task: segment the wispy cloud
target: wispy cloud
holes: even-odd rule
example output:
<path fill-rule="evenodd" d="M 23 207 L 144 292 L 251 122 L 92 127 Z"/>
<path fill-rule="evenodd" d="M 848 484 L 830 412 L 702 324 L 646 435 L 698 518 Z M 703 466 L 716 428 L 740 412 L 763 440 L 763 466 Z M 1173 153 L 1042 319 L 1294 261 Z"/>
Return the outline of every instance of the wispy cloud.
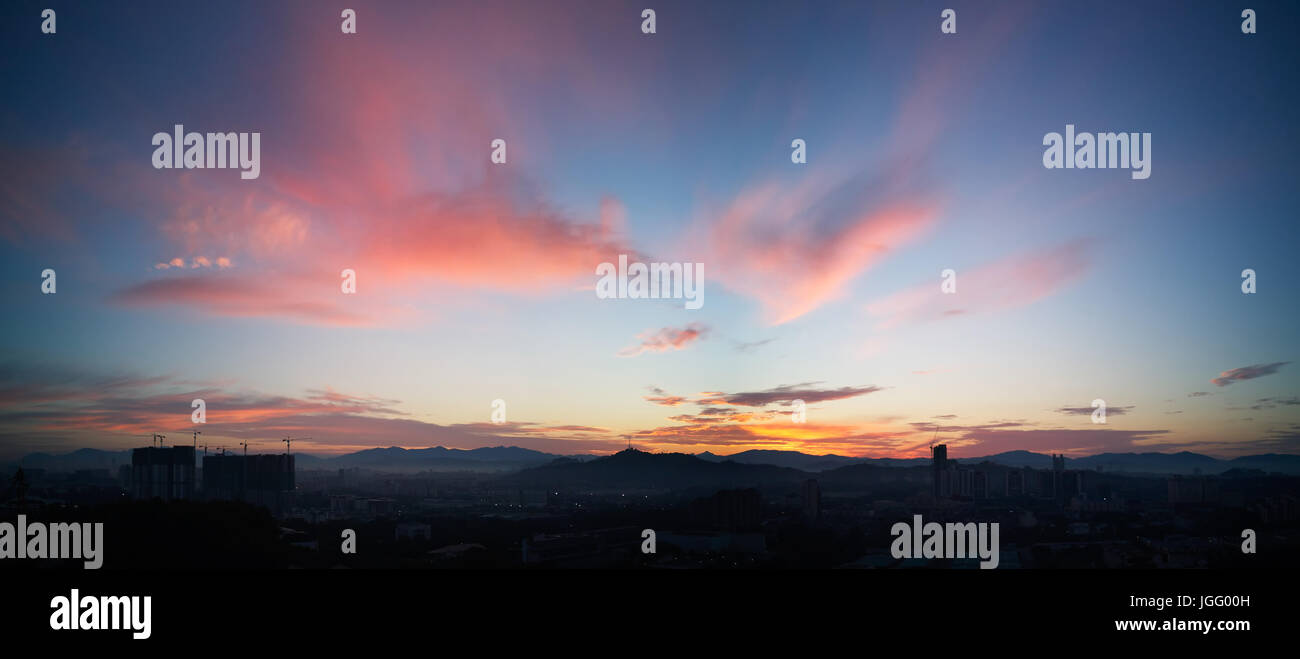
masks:
<path fill-rule="evenodd" d="M 317 287 L 303 286 L 301 281 L 279 280 L 275 277 L 239 276 L 187 275 L 179 278 L 157 279 L 132 286 L 112 296 L 111 301 L 127 306 L 146 307 L 186 307 L 206 314 L 236 317 L 282 317 L 309 324 L 340 326 L 365 326 L 377 324 L 378 314 L 370 315 L 357 310 L 366 304 L 359 302 L 350 309 L 346 303 L 356 298 L 342 295 L 332 279 L 323 281 Z M 395 312 L 391 310 L 381 317 L 391 321 Z"/>
<path fill-rule="evenodd" d="M 918 239 L 937 220 L 937 204 L 934 200 L 894 198 L 866 173 L 841 181 L 826 181 L 815 178 L 794 187 L 772 183 L 757 184 L 743 191 L 722 210 L 708 228 L 705 241 L 709 249 L 708 263 L 716 264 L 717 278 L 729 289 L 760 301 L 765 321 L 773 325 L 789 322 L 844 294 L 849 282 L 898 249 Z"/>
<path fill-rule="evenodd" d="M 646 352 L 660 352 L 681 350 L 702 339 L 709 333 L 709 327 L 699 323 L 691 323 L 682 329 L 667 327 L 656 330 L 649 330 L 637 335 L 638 343 L 620 350 L 618 356 L 629 357 L 636 356 Z"/>
<path fill-rule="evenodd" d="M 1080 239 L 1062 244 L 1009 256 L 973 269 L 957 271 L 955 293 L 941 292 L 939 271 L 932 282 L 914 286 L 869 304 L 867 312 L 881 317 L 879 329 L 888 329 L 898 326 L 1022 307 L 1048 297 L 1079 278 L 1088 270 L 1091 260 L 1091 241 Z"/>
<path fill-rule="evenodd" d="M 1090 415 L 1097 411 L 1098 408 L 1088 407 L 1061 407 L 1054 410 L 1055 412 L 1070 415 Z M 1114 416 L 1123 415 L 1132 410 L 1134 406 L 1108 406 L 1105 407 L 1107 416 Z"/>
<path fill-rule="evenodd" d="M 809 382 L 792 385 L 783 385 L 765 390 L 727 394 L 723 393 L 703 398 L 695 402 L 702 404 L 722 404 L 742 406 L 759 407 L 774 403 L 788 405 L 795 400 L 802 400 L 806 403 L 811 403 L 846 399 L 865 395 L 881 391 L 882 387 L 871 385 L 854 387 L 848 386 L 833 389 L 817 388 L 817 382 Z"/>
<path fill-rule="evenodd" d="M 1212 383 L 1220 387 L 1227 386 L 1237 382 L 1253 379 L 1273 374 L 1290 362 L 1276 362 L 1265 364 L 1258 364 L 1236 368 L 1221 372 L 1218 377 L 1211 379 Z"/>
<path fill-rule="evenodd" d="M 509 444 L 538 449 L 569 453 L 616 450 L 620 439 L 604 428 L 574 424 L 550 424 L 520 421 L 503 424 L 440 424 L 417 420 L 401 408 L 401 401 L 326 388 L 308 390 L 302 395 L 290 396 L 232 389 L 219 383 L 200 383 L 197 387 L 171 376 L 105 376 L 65 369 L 39 369 L 16 364 L 0 365 L 0 447 L 10 452 L 80 448 L 88 445 L 128 447 L 141 445 L 152 433 L 175 434 L 175 439 L 188 438 L 190 429 L 200 429 L 209 444 L 247 441 L 278 446 L 278 439 L 287 435 L 312 437 L 300 445 L 303 450 L 333 452 L 366 441 L 387 445 L 418 446 L 444 445 L 462 449 Z M 200 427 L 191 424 L 192 400 L 204 399 L 208 421 Z"/>
<path fill-rule="evenodd" d="M 671 395 L 658 387 L 651 387 L 650 389 L 653 395 L 642 397 L 646 400 L 664 406 L 675 407 L 687 402 L 686 398 L 682 396 Z"/>

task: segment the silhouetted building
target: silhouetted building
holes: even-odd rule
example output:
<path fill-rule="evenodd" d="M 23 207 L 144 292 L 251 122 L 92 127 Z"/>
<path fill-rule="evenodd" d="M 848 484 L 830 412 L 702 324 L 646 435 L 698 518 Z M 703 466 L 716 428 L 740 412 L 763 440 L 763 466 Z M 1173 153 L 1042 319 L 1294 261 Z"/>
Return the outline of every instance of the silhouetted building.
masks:
<path fill-rule="evenodd" d="M 1250 507 L 1265 523 L 1291 522 L 1297 520 L 1297 500 L 1294 496 L 1284 494 L 1277 496 L 1267 497 Z"/>
<path fill-rule="evenodd" d="M 761 496 L 757 489 L 747 489 L 719 491 L 710 497 L 693 500 L 690 508 L 693 519 L 698 523 L 717 528 L 731 530 L 756 527 L 760 522 Z"/>
<path fill-rule="evenodd" d="M 951 488 L 949 482 L 947 464 L 946 445 L 941 444 L 932 447 L 933 491 L 933 495 L 936 497 L 948 496 Z"/>
<path fill-rule="evenodd" d="M 821 502 L 821 492 L 819 484 L 816 479 L 809 479 L 804 482 L 802 492 L 802 501 L 803 515 L 808 522 L 815 522 L 820 518 Z"/>
<path fill-rule="evenodd" d="M 1025 487 L 1026 475 L 1026 470 L 1009 469 L 1006 475 L 1006 493 L 1008 497 L 1020 497 L 1025 495 L 1026 491 Z"/>
<path fill-rule="evenodd" d="M 134 498 L 143 499 L 159 498 L 163 500 L 193 499 L 195 491 L 195 451 L 193 447 L 176 446 L 172 447 L 143 447 L 134 449 L 132 453 L 131 484 L 131 493 Z"/>
<path fill-rule="evenodd" d="M 1176 475 L 1170 477 L 1167 482 L 1169 503 L 1174 504 L 1200 504 L 1217 503 L 1219 499 L 1219 484 L 1217 478 L 1204 476 L 1182 476 Z"/>
<path fill-rule="evenodd" d="M 539 564 L 562 568 L 591 568 L 617 565 L 640 555 L 640 548 L 642 540 L 640 527 L 621 527 L 560 534 L 538 534 L 523 539 L 521 546 L 522 562 L 527 565 Z"/>
<path fill-rule="evenodd" d="M 980 470 L 973 471 L 972 496 L 976 499 L 985 499 L 989 498 L 988 478 L 987 472 Z"/>
<path fill-rule="evenodd" d="M 406 539 L 417 539 L 430 540 L 432 537 L 432 527 L 429 523 L 411 522 L 403 522 L 395 525 L 395 539 L 399 540 Z"/>
<path fill-rule="evenodd" d="M 295 487 L 295 469 L 294 456 L 290 454 L 265 454 L 261 455 L 223 455 L 205 456 L 203 460 L 203 494 L 207 499 L 236 500 L 264 506 L 277 514 L 286 510 L 290 504 L 291 495 Z"/>

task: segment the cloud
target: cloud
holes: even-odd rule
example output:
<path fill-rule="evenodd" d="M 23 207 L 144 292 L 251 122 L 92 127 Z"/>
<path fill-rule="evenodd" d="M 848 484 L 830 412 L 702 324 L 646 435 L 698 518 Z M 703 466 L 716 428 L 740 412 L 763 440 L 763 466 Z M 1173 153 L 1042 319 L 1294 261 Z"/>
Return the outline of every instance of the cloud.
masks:
<path fill-rule="evenodd" d="M 189 269 L 208 268 L 215 267 L 219 269 L 223 269 L 231 267 L 232 263 L 230 259 L 226 257 L 219 257 L 213 260 L 205 256 L 198 256 L 191 259 Z M 167 270 L 173 268 L 181 268 L 185 267 L 185 259 L 177 257 L 165 262 L 159 262 L 154 265 L 154 269 L 159 270 Z"/>
<path fill-rule="evenodd" d="M 355 296 L 343 296 L 335 280 L 322 277 L 313 285 L 291 286 L 295 280 L 278 278 L 272 275 L 256 276 L 216 276 L 196 274 L 177 278 L 153 280 L 132 286 L 113 295 L 111 301 L 125 306 L 142 307 L 184 306 L 208 314 L 235 317 L 254 317 L 277 316 L 308 324 L 338 326 L 367 326 L 375 324 L 377 318 L 391 319 L 396 311 L 388 310 L 382 315 L 359 311 L 364 305 L 345 305 Z"/>
<path fill-rule="evenodd" d="M 1075 455 L 1088 455 L 1106 452 L 1125 452 L 1140 449 L 1150 450 L 1153 441 L 1169 433 L 1169 430 L 1064 429 L 973 429 L 962 434 L 959 438 L 947 441 L 951 450 L 960 449 L 971 455 L 986 455 L 1015 450 L 1026 450 L 1045 453 L 1054 452 Z"/>
<path fill-rule="evenodd" d="M 219 184 L 181 185 L 190 196 L 179 201 L 159 230 L 177 249 L 192 255 L 154 264 L 155 277 L 180 269 L 195 275 L 187 281 L 155 279 L 130 285 L 113 298 L 119 302 L 191 307 L 210 316 L 275 317 L 308 324 L 395 326 L 411 320 L 419 314 L 409 301 L 429 298 L 432 291 L 438 293 L 438 307 L 457 303 L 457 296 L 443 293 L 484 291 L 534 297 L 571 291 L 576 283 L 592 279 L 595 265 L 621 253 L 638 254 L 614 236 L 616 201 L 603 202 L 600 222 L 585 222 L 554 210 L 515 175 L 506 174 L 452 191 L 430 193 L 412 189 L 407 197 L 346 210 L 316 208 L 302 199 L 285 198 L 277 191 L 236 192 Z M 372 313 L 362 318 L 353 299 L 344 307 L 336 295 L 340 271 L 353 269 Z M 246 279 L 217 278 L 218 273 L 230 269 L 237 259 Z M 218 249 L 227 256 L 207 256 Z"/>
<path fill-rule="evenodd" d="M 333 452 L 374 446 L 379 437 L 384 445 L 425 446 L 439 444 L 463 449 L 507 444 L 566 453 L 617 450 L 622 441 L 606 429 L 586 425 L 515 422 L 507 424 L 436 424 L 415 419 L 401 409 L 401 401 L 325 388 L 309 390 L 300 396 L 273 395 L 252 391 L 233 391 L 221 383 L 189 383 L 171 376 L 108 376 L 67 369 L 5 364 L 0 365 L 0 446 L 7 452 L 113 446 L 121 448 L 141 445 L 153 432 L 161 432 L 173 440 L 189 440 L 191 401 L 201 397 L 206 403 L 207 421 L 202 427 L 203 439 L 213 446 L 248 441 L 255 446 L 278 445 L 278 440 L 287 435 L 312 438 L 294 446 L 305 451 Z"/>
<path fill-rule="evenodd" d="M 1055 452 L 1076 455 L 1092 454 L 1110 451 L 1128 451 L 1151 446 L 1150 442 L 1166 436 L 1170 431 L 1164 429 L 1146 430 L 1124 430 L 1095 427 L 1090 429 L 1041 427 L 1023 420 L 1000 420 L 983 424 L 963 425 L 940 425 L 928 422 L 914 422 L 909 424 L 927 438 L 926 442 L 901 449 L 906 450 L 926 445 L 935 432 L 942 433 L 943 442 L 949 445 L 951 455 L 953 450 L 960 450 L 967 455 L 986 455 L 1015 450 L 1027 450 L 1037 452 Z M 1082 408 L 1091 413 L 1091 408 Z"/>
<path fill-rule="evenodd" d="M 657 404 L 672 407 L 676 407 L 688 401 L 685 397 L 672 395 L 657 387 L 651 387 L 650 389 L 654 395 L 652 396 L 645 396 L 644 399 Z"/>
<path fill-rule="evenodd" d="M 703 338 L 708 334 L 709 328 L 699 323 L 691 323 L 680 329 L 665 327 L 658 330 L 648 330 L 636 336 L 640 343 L 625 348 L 619 351 L 619 356 L 630 357 L 639 355 L 646 352 L 660 352 L 681 350 Z"/>
<path fill-rule="evenodd" d="M 887 329 L 902 325 L 936 321 L 947 318 L 1012 309 L 1028 305 L 1050 296 L 1082 276 L 1090 267 L 1092 247 L 1090 240 L 1080 239 L 1047 248 L 1020 253 L 970 270 L 957 270 L 956 293 L 944 293 L 940 288 L 939 271 L 932 282 L 914 286 L 869 304 L 868 312 L 881 318 L 877 328 Z"/>
<path fill-rule="evenodd" d="M 958 59 L 944 48 L 928 48 L 917 61 L 913 83 L 898 94 L 893 123 L 874 163 L 854 169 L 845 177 L 829 177 L 814 169 L 796 185 L 764 179 L 749 185 L 721 205 L 721 211 L 709 213 L 710 223 L 702 239 L 717 280 L 731 290 L 758 300 L 764 321 L 773 325 L 791 322 L 847 294 L 853 281 L 880 263 L 920 240 L 940 219 L 943 195 L 927 167 L 963 99 L 978 90 L 983 74 L 994 69 L 998 53 L 1026 17 L 1020 10 L 997 10 L 983 17 L 989 22 Z"/>
<path fill-rule="evenodd" d="M 1280 368 L 1290 362 L 1277 362 L 1266 364 L 1258 364 L 1236 368 L 1221 372 L 1218 377 L 1211 379 L 1211 382 L 1220 387 L 1227 386 L 1236 382 L 1253 379 L 1276 373 Z"/>
<path fill-rule="evenodd" d="M 1262 398 L 1257 400 L 1255 405 L 1250 406 L 1250 409 L 1258 410 L 1275 408 L 1279 406 L 1293 406 L 1300 405 L 1300 398 L 1296 397 L 1286 398 L 1270 398 Z"/>
<path fill-rule="evenodd" d="M 291 120 L 276 129 L 277 159 L 256 181 L 210 176 L 201 171 L 158 172 L 135 155 L 96 136 L 89 147 L 79 144 L 30 153 L 0 144 L 0 239 L 22 244 L 52 235 L 69 242 L 98 227 L 79 206 L 108 209 L 139 224 L 144 238 L 168 251 L 151 258 L 149 278 L 121 284 L 115 300 L 164 307 L 184 306 L 212 316 L 263 317 L 308 324 L 390 326 L 432 314 L 463 299 L 477 301 L 479 291 L 529 297 L 562 294 L 592 280 L 596 264 L 635 252 L 621 238 L 626 212 L 618 200 L 608 197 L 579 210 L 555 205 L 542 182 L 527 178 L 550 146 L 551 120 L 539 115 L 534 84 L 583 100 L 584 108 L 609 117 L 628 116 L 650 92 L 617 84 L 627 70 L 593 64 L 577 24 L 551 24 L 551 11 L 544 8 L 416 7 L 378 18 L 389 38 L 343 53 L 328 35 L 306 34 L 270 75 L 271 103 Z M 215 277 L 235 263 L 249 276 L 276 275 L 276 284 L 261 291 L 224 278 L 219 284 L 162 280 L 182 272 Z M 356 270 L 370 309 L 328 298 L 344 268 Z M 488 163 L 488 143 L 496 136 L 509 137 L 509 168 Z M 502 66 L 526 83 L 500 84 Z M 339 97 L 336 80 L 353 80 L 345 97 Z M 460 54 L 473 50 L 483 55 L 467 62 Z M 460 62 L 455 66 L 426 66 L 427 61 Z M 544 46 L 547 58 L 529 56 Z"/>
<path fill-rule="evenodd" d="M 937 203 L 932 200 L 904 199 L 864 173 L 835 182 L 814 177 L 794 187 L 775 183 L 760 183 L 742 191 L 717 214 L 705 233 L 706 261 L 715 267 L 716 277 L 728 289 L 759 300 L 765 321 L 773 325 L 789 322 L 844 294 L 850 281 L 902 247 L 918 239 L 937 220 Z"/>
<path fill-rule="evenodd" d="M 776 340 L 775 338 L 770 338 L 768 339 L 760 340 L 751 342 L 733 341 L 733 345 L 738 352 L 747 353 L 751 353 L 763 346 Z"/>
<path fill-rule="evenodd" d="M 822 454 L 829 452 L 856 456 L 865 452 L 892 452 L 908 433 L 904 430 L 879 430 L 850 425 L 819 424 L 811 423 L 796 424 L 786 420 L 774 420 L 770 422 L 744 425 L 734 423 L 718 424 L 712 423 L 688 424 L 660 427 L 632 432 L 624 435 L 636 444 L 680 448 L 687 447 L 695 451 L 743 446 L 747 449 L 800 450 Z"/>
<path fill-rule="evenodd" d="M 1187 395 L 1189 398 L 1211 396 L 1215 394 L 1209 392 L 1203 392 L 1197 391 L 1199 392 L 1192 392 Z"/>
<path fill-rule="evenodd" d="M 1266 433 L 1264 438 L 1257 443 L 1258 450 L 1276 452 L 1294 453 L 1300 450 L 1300 424 L 1292 424 L 1289 428 L 1279 429 L 1272 429 Z"/>
<path fill-rule="evenodd" d="M 540 430 L 550 432 L 570 432 L 593 433 L 606 433 L 611 432 L 606 428 L 577 425 L 557 425 L 555 426 L 548 426 L 540 428 Z"/>
<path fill-rule="evenodd" d="M 669 417 L 670 420 L 693 425 L 748 423 L 773 420 L 782 416 L 787 413 L 772 410 L 751 412 L 738 410 L 733 408 L 720 408 L 712 407 L 703 409 L 695 414 L 685 414 Z"/>
<path fill-rule="evenodd" d="M 1070 415 L 1091 415 L 1100 408 L 1086 407 L 1061 407 L 1054 410 L 1055 412 Z M 1133 406 L 1106 406 L 1105 411 L 1108 416 L 1116 416 L 1125 414 L 1133 408 Z"/>
<path fill-rule="evenodd" d="M 873 385 L 855 387 L 847 386 L 834 389 L 823 389 L 815 388 L 816 382 L 811 382 L 792 385 L 783 385 L 766 390 L 728 394 L 721 394 L 696 401 L 699 404 L 721 403 L 731 405 L 759 407 L 774 403 L 788 405 L 794 400 L 802 400 L 806 403 L 840 400 L 865 395 L 883 390 L 883 388 Z"/>
<path fill-rule="evenodd" d="M 762 408 L 771 404 L 789 405 L 793 400 L 800 399 L 808 403 L 844 399 L 868 394 L 882 389 L 875 386 L 847 387 L 832 389 L 815 387 L 816 383 L 803 383 L 795 385 L 784 385 L 762 391 L 731 393 L 713 391 L 700 393 L 694 400 L 672 395 L 656 387 L 651 388 L 652 395 L 644 399 L 675 408 L 687 403 L 701 407 L 694 413 L 675 414 L 667 418 L 680 424 L 630 432 L 623 436 L 637 443 L 677 448 L 692 447 L 696 450 L 715 449 L 738 446 L 784 450 L 840 451 L 856 454 L 866 450 L 893 451 L 903 439 L 914 433 L 912 429 L 844 424 L 794 423 L 787 411 L 743 408 Z"/>

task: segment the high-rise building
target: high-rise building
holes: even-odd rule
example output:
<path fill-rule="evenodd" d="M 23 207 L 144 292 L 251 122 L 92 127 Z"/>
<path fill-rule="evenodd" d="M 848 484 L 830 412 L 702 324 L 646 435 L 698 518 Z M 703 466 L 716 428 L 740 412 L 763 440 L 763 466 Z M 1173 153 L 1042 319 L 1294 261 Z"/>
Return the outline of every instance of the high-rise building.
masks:
<path fill-rule="evenodd" d="M 278 515 L 290 506 L 292 493 L 295 488 L 295 467 L 294 456 L 290 454 L 263 454 L 259 455 L 223 455 L 205 456 L 203 460 L 203 492 L 206 499 L 236 500 L 265 506 Z"/>
<path fill-rule="evenodd" d="M 193 447 L 176 446 L 172 447 L 143 447 L 134 449 L 132 453 L 131 490 L 133 498 L 144 499 L 158 498 L 164 500 L 193 499 L 195 491 L 195 452 Z"/>
<path fill-rule="evenodd" d="M 1007 471 L 1006 478 L 1006 493 L 1008 497 L 1019 497 L 1025 494 L 1025 471 L 1012 468 Z"/>
<path fill-rule="evenodd" d="M 976 499 L 985 499 L 989 498 L 988 476 L 986 472 L 982 470 L 977 470 L 973 473 L 972 496 Z"/>
<path fill-rule="evenodd" d="M 710 497 L 696 499 L 690 505 L 691 515 L 695 522 L 726 530 L 741 530 L 756 527 L 761 523 L 761 495 L 756 488 L 719 491 Z"/>
<path fill-rule="evenodd" d="M 1217 503 L 1219 499 L 1219 484 L 1217 478 L 1204 476 L 1190 476 L 1174 475 L 1167 479 L 1168 497 L 1170 504 L 1200 504 Z"/>
<path fill-rule="evenodd" d="M 947 459 L 946 450 L 947 448 L 945 444 L 940 444 L 932 447 L 933 490 L 933 494 L 936 498 L 941 497 L 946 495 L 949 488 L 945 487 L 947 479 Z"/>
<path fill-rule="evenodd" d="M 815 522 L 820 518 L 821 500 L 821 495 L 819 483 L 816 479 L 809 479 L 804 482 L 802 492 L 802 502 L 803 514 L 806 521 L 811 522 Z"/>

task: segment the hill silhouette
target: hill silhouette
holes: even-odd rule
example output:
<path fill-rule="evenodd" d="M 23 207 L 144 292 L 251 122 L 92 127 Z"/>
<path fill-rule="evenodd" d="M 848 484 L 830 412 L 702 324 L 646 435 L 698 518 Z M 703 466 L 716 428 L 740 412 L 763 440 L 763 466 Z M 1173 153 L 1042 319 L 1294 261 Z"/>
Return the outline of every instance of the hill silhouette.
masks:
<path fill-rule="evenodd" d="M 573 487 L 655 489 L 679 489 L 693 487 L 731 488 L 796 483 L 808 478 L 808 473 L 794 469 L 770 465 L 751 465 L 730 461 L 714 462 L 684 453 L 650 453 L 630 448 L 609 456 L 581 462 L 558 460 L 546 465 L 525 469 L 509 477 L 510 481 L 525 485 L 548 487 L 557 484 Z"/>

